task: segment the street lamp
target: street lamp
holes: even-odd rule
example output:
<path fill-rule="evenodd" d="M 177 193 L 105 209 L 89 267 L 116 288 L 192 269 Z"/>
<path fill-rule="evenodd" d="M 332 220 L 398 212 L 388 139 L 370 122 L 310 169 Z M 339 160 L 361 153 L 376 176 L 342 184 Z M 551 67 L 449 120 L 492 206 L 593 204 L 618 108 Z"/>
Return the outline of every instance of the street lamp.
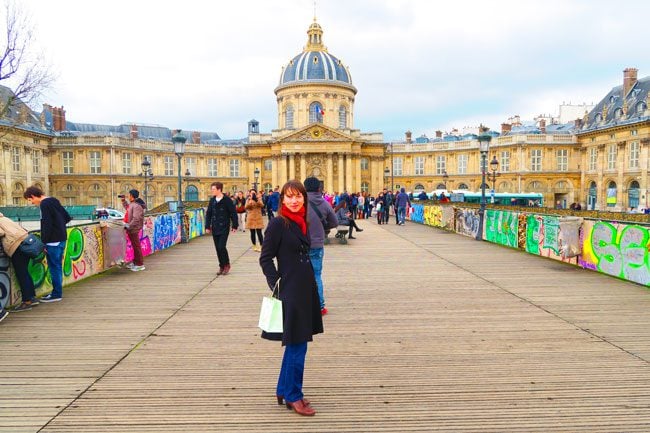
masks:
<path fill-rule="evenodd" d="M 388 177 L 391 173 L 391 171 L 387 166 L 384 170 L 384 185 L 386 185 Z M 392 189 L 391 190 L 392 192 Z"/>
<path fill-rule="evenodd" d="M 184 214 L 184 206 L 182 200 L 182 180 L 181 161 L 182 157 L 185 152 L 185 147 L 186 137 L 181 134 L 181 130 L 177 130 L 175 135 L 172 138 L 174 148 L 174 152 L 178 159 L 178 205 L 177 209 L 180 214 L 181 230 L 181 243 L 187 243 L 187 238 L 185 233 Z"/>
<path fill-rule="evenodd" d="M 447 182 L 449 178 L 449 176 L 445 169 L 442 175 L 444 186 L 445 191 L 447 191 Z"/>
<path fill-rule="evenodd" d="M 258 182 L 260 174 L 260 171 L 258 167 L 255 167 L 254 172 L 254 179 L 253 188 L 257 193 Z"/>
<path fill-rule="evenodd" d="M 154 178 L 153 172 L 151 168 L 151 164 L 149 160 L 145 157 L 141 164 L 142 172 L 138 175 L 144 177 L 144 200 L 147 207 L 149 208 L 148 195 L 148 187 L 147 182 L 153 180 Z"/>
<path fill-rule="evenodd" d="M 496 157 L 497 156 L 494 156 L 490 163 L 490 168 L 491 174 L 488 174 L 488 180 L 492 181 L 491 202 L 494 203 L 494 199 L 496 190 L 496 178 L 501 174 L 497 172 L 498 170 L 499 163 Z"/>
<path fill-rule="evenodd" d="M 486 131 L 481 127 L 481 134 L 478 138 L 481 158 L 481 171 L 482 175 L 481 192 L 481 198 L 479 212 L 479 222 L 478 231 L 476 236 L 476 240 L 482 240 L 483 235 L 484 215 L 485 215 L 486 203 L 485 191 L 487 156 L 489 149 L 489 144 L 492 137 L 484 132 Z"/>

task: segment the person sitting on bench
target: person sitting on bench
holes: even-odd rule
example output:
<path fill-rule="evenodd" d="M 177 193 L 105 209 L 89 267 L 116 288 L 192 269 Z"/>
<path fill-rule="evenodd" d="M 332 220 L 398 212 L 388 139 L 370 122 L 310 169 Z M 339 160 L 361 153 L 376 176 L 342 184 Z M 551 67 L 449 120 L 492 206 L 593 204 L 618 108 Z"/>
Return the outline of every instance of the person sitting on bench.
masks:
<path fill-rule="evenodd" d="M 344 199 L 335 207 L 335 211 L 339 224 L 340 225 L 349 226 L 348 239 L 355 239 L 352 235 L 354 228 L 359 232 L 363 231 L 356 224 L 354 219 L 350 218 L 351 214 L 347 207 L 347 203 Z"/>

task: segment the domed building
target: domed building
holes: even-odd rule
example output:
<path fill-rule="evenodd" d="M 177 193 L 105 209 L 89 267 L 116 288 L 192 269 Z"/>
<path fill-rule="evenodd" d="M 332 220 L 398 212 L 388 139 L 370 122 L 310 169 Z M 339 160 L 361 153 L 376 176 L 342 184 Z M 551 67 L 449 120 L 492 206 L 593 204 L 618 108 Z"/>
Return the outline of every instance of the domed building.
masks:
<path fill-rule="evenodd" d="M 383 187 L 384 154 L 383 133 L 362 133 L 354 128 L 354 105 L 357 89 L 353 84 L 350 71 L 339 58 L 331 54 L 323 43 L 323 30 L 315 19 L 307 31 L 308 39 L 303 51 L 295 56 L 282 68 L 279 83 L 275 90 L 278 107 L 278 127 L 270 133 L 259 133 L 259 122 L 250 120 L 247 150 L 250 181 L 259 185 L 261 189 L 275 188 L 290 179 L 304 180 L 308 176 L 315 176 L 322 180 L 324 190 L 329 192 L 356 191 L 374 192 Z"/>

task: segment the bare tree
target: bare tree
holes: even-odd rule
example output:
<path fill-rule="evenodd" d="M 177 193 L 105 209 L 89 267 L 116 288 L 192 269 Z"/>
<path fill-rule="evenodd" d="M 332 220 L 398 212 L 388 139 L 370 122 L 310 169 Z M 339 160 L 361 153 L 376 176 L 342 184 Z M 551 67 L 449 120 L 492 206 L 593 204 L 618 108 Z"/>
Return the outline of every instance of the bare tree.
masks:
<path fill-rule="evenodd" d="M 30 104 L 35 103 L 41 97 L 43 92 L 50 87 L 55 79 L 40 54 L 35 54 L 33 50 L 33 30 L 29 17 L 17 6 L 13 0 L 8 0 L 5 5 L 6 35 L 4 47 L 0 46 L 0 85 L 7 88 L 0 97 L 0 118 L 14 122 L 18 122 L 22 116 L 17 116 L 13 114 L 19 111 L 24 114 Z"/>

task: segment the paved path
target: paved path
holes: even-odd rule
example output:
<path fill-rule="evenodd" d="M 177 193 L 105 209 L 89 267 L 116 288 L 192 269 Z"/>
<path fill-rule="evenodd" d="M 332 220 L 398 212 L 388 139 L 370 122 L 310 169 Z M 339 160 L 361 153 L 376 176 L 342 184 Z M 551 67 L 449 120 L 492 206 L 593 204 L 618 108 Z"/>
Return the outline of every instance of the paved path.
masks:
<path fill-rule="evenodd" d="M 318 412 L 314 418 L 302 418 L 275 404 L 274 389 L 282 352 L 279 344 L 261 340 L 255 323 L 265 287 L 257 261 L 259 254 L 250 250 L 248 233 L 234 235 L 229 242 L 233 266 L 231 275 L 216 278 L 216 257 L 209 236 L 149 257 L 145 273 L 114 270 L 66 289 L 64 301 L 11 316 L 0 325 L 0 432 L 357 432 L 549 432 L 650 431 L 650 292 L 639 286 L 569 266 L 416 224 L 400 227 L 359 221 L 365 231 L 347 246 L 326 246 L 325 277 L 329 314 L 325 319 L 325 331 L 309 348 L 304 390 Z"/>

